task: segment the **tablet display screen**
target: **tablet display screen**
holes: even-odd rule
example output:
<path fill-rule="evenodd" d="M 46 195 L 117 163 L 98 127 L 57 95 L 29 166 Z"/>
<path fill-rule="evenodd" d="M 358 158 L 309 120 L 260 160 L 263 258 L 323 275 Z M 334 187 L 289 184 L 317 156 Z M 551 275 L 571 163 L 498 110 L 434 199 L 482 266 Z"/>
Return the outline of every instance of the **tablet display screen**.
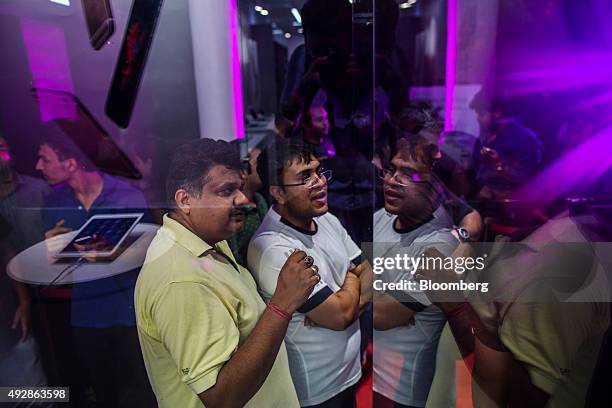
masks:
<path fill-rule="evenodd" d="M 123 216 L 95 216 L 91 218 L 63 250 L 58 253 L 58 257 L 80 255 L 84 255 L 83 248 L 96 248 L 85 251 L 99 255 L 110 255 L 122 242 L 140 219 L 143 214 L 131 214 Z"/>

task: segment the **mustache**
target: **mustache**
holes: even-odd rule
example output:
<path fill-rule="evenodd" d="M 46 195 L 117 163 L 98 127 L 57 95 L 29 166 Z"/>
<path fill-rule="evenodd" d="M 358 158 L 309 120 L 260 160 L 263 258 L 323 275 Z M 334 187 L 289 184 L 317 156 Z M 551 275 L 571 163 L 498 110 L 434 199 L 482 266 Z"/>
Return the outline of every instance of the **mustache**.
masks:
<path fill-rule="evenodd" d="M 403 194 L 401 190 L 393 187 L 384 187 L 383 190 L 384 194 L 389 194 L 401 196 Z"/>
<path fill-rule="evenodd" d="M 327 190 L 325 189 L 321 189 L 315 192 L 311 192 L 310 196 L 311 198 L 321 196 L 326 196 L 327 194 Z"/>
<path fill-rule="evenodd" d="M 252 207 L 248 205 L 240 205 L 238 206 L 234 206 L 232 207 L 230 215 L 232 216 L 239 215 L 243 215 Z"/>

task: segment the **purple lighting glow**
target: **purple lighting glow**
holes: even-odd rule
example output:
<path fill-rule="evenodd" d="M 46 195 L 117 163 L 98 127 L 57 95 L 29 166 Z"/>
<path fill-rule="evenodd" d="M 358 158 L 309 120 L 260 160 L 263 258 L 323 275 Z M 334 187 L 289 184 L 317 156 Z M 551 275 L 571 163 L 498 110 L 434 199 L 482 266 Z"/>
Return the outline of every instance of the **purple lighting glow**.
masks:
<path fill-rule="evenodd" d="M 541 172 L 526 185 L 514 194 L 516 198 L 525 199 L 536 202 L 540 205 L 547 205 L 564 197 L 580 193 L 594 183 L 600 177 L 612 168 L 612 157 L 609 153 L 612 146 L 612 127 L 608 127 L 564 155 Z"/>
<path fill-rule="evenodd" d="M 446 55 L 446 66 L 445 99 L 445 131 L 453 130 L 454 90 L 455 92 L 456 78 L 457 52 L 457 40 L 458 0 L 447 0 L 447 32 Z M 443 136 L 440 136 L 439 144 L 443 143 Z"/>
<path fill-rule="evenodd" d="M 612 86 L 612 78 L 610 74 L 612 67 L 612 57 L 609 52 L 584 52 L 569 49 L 551 53 L 534 55 L 515 55 L 515 60 L 526 62 L 520 66 L 515 65 L 511 73 L 505 75 L 509 95 L 521 95 L 546 92 L 577 90 L 596 85 L 599 89 L 606 89 Z"/>
<path fill-rule="evenodd" d="M 244 124 L 243 99 L 242 88 L 240 58 L 238 43 L 238 17 L 237 0 L 230 0 L 229 10 L 230 14 L 229 18 L 230 22 L 230 42 L 231 56 L 232 78 L 234 113 L 235 133 L 236 139 L 243 139 L 245 135 Z"/>
<path fill-rule="evenodd" d="M 63 29 L 59 26 L 28 18 L 21 18 L 21 24 L 22 32 L 32 76 L 32 87 L 40 89 L 49 89 L 73 93 L 74 91 Z M 41 121 L 46 122 L 60 118 L 76 119 L 77 115 L 76 106 L 69 104 L 61 104 L 40 100 L 39 104 Z"/>

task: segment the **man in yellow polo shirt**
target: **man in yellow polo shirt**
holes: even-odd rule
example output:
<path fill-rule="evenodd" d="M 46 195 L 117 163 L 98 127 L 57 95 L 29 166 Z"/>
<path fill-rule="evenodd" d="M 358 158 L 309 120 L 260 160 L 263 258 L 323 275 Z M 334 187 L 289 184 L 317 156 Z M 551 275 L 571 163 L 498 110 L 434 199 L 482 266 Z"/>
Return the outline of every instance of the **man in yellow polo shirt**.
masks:
<path fill-rule="evenodd" d="M 240 162 L 238 153 L 230 143 L 201 139 L 178 148 L 170 165 L 166 188 L 172 211 L 164 216 L 163 224 L 150 246 L 136 286 L 135 299 L 138 334 L 148 374 L 160 407 L 267 407 L 291 408 L 299 405 L 289 371 L 286 351 L 283 339 L 293 312 L 305 302 L 320 278 L 314 260 L 301 251 L 294 251 L 282 268 L 275 293 L 266 307 L 259 295 L 254 281 L 248 271 L 237 264 L 225 240 L 242 227 L 244 217 L 243 206 L 249 202 L 242 192 L 243 182 L 240 177 Z"/>

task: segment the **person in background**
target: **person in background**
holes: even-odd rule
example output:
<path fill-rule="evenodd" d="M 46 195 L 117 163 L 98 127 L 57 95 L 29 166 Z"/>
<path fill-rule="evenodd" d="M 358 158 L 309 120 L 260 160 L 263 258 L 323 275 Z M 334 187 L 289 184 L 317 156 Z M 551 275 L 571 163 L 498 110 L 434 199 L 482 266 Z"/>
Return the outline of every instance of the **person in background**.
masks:
<path fill-rule="evenodd" d="M 15 255 L 15 251 L 10 242 L 11 225 L 0 214 L 0 387 L 20 388 L 25 387 L 44 387 L 46 383 L 45 375 L 39 357 L 36 343 L 30 332 L 30 298 L 28 290 L 25 285 L 10 278 L 7 273 L 7 265 L 11 258 Z M 22 406 L 18 403 L 7 403 L 8 407 Z"/>
<path fill-rule="evenodd" d="M 374 358 L 373 362 L 374 376 L 375 407 L 388 408 L 425 407 L 435 372 L 438 343 L 446 320 L 441 310 L 430 302 L 422 292 L 412 291 L 405 293 L 395 291 L 391 293 L 374 292 Z M 426 247 L 433 246 L 449 257 L 460 243 L 453 234 L 452 222 L 441 199 L 441 190 L 429 166 L 422 163 L 419 153 L 419 138 L 399 139 L 397 151 L 388 167 L 380 172 L 380 177 L 384 182 L 385 207 L 374 214 L 374 252 L 376 257 L 391 258 L 401 254 L 419 258 Z M 405 270 L 386 270 L 382 280 L 389 282 L 396 282 L 402 279 L 411 279 L 410 272 Z"/>
<path fill-rule="evenodd" d="M 452 218 L 453 234 L 459 241 L 479 241 L 482 232 L 483 224 L 480 213 L 469 205 L 461 198 L 452 193 L 440 180 L 435 173 L 435 168 L 442 157 L 439 146 L 439 141 L 443 126 L 442 122 L 426 110 L 421 114 L 422 108 L 415 107 L 405 110 L 399 123 L 403 126 L 396 130 L 389 149 L 389 154 L 392 158 L 401 150 L 408 150 L 404 154 L 409 154 L 419 171 L 427 174 L 436 181 L 440 193 L 439 200 L 444 202 L 444 210 Z M 383 164 L 383 171 L 389 166 Z"/>
<path fill-rule="evenodd" d="M 310 146 L 314 156 L 320 161 L 334 157 L 336 153 L 333 143 L 329 137 L 330 125 L 328 114 L 324 106 L 320 105 L 311 105 L 299 120 L 300 124 L 292 136 L 292 138 L 296 138 L 306 144 Z"/>
<path fill-rule="evenodd" d="M 540 167 L 543 155 L 543 148 L 541 143 L 534 132 L 518 123 L 511 115 L 507 101 L 488 94 L 486 90 L 482 89 L 474 97 L 470 103 L 470 108 L 475 111 L 480 128 L 480 139 L 475 148 L 474 157 L 477 181 L 480 187 L 478 198 L 488 200 L 496 200 L 506 198 L 509 192 L 520 186 L 532 177 Z"/>
<path fill-rule="evenodd" d="M 312 106 L 324 106 L 330 121 L 329 137 L 333 142 L 335 153 L 324 165 L 334 171 L 334 183 L 329 186 L 328 199 L 330 212 L 338 218 L 355 242 L 372 242 L 371 216 L 374 208 L 372 197 L 375 168 L 371 161 L 374 151 L 373 134 L 377 134 L 391 111 L 400 106 L 408 94 L 404 81 L 397 74 L 397 65 L 392 62 L 397 50 L 395 33 L 399 16 L 397 2 L 390 0 L 347 2 L 343 1 L 307 0 L 300 11 L 304 33 L 304 47 L 298 47 L 291 58 L 285 86 L 280 103 L 280 114 L 277 122 L 280 132 L 296 124 L 297 117 Z M 376 14 L 376 24 L 372 21 Z"/>
<path fill-rule="evenodd" d="M 283 341 L 292 313 L 304 304 L 316 283 L 320 280 L 314 260 L 301 251 L 294 251 L 282 267 L 276 290 L 266 306 L 257 291 L 257 287 L 249 271 L 237 264 L 225 240 L 243 227 L 248 200 L 243 191 L 244 186 L 238 149 L 229 142 L 199 139 L 177 148 L 172 158 L 166 183 L 167 199 L 172 210 L 164 216 L 163 224 L 152 241 L 136 287 L 135 301 L 140 343 L 150 380 L 161 408 L 231 407 L 248 407 L 295 408 L 299 406 L 289 372 L 286 349 Z"/>
<path fill-rule="evenodd" d="M 467 356 L 468 346 L 473 350 L 472 397 L 474 407 L 572 407 L 595 406 L 586 401 L 595 368 L 609 333 L 610 323 L 609 263 L 604 248 L 592 244 L 602 239 L 602 233 L 609 237 L 612 228 L 610 208 L 595 205 L 590 208 L 562 212 L 517 242 L 498 240 L 495 255 L 487 260 L 485 269 L 478 274 L 479 281 L 488 283 L 487 292 L 470 292 L 430 291 L 425 294 L 446 315 L 463 356 Z M 452 269 L 433 269 L 418 270 L 414 276 L 419 280 L 450 283 L 460 280 Z M 431 257 L 444 256 L 433 249 L 426 253 Z"/>
<path fill-rule="evenodd" d="M 268 210 L 268 205 L 263 195 L 258 192 L 262 188 L 262 183 L 257 172 L 257 160 L 262 150 L 256 147 L 249 152 L 248 159 L 246 163 L 246 170 L 241 171 L 241 175 L 245 181 L 243 192 L 249 202 L 244 206 L 245 216 L 244 227 L 239 231 L 229 237 L 227 241 L 237 262 L 243 266 L 247 266 L 247 253 L 249 241 L 263 220 Z"/>
<path fill-rule="evenodd" d="M 43 362 L 40 357 L 44 357 L 48 361 L 53 360 L 48 350 L 44 349 L 39 353 L 39 344 L 48 345 L 39 330 L 41 326 L 36 319 L 38 310 L 31 300 L 33 294 L 27 285 L 13 280 L 4 275 L 6 271 L 4 263 L 0 273 L 3 288 L 1 297 L 3 321 L 6 318 L 6 324 L 3 323 L 2 343 L 6 346 L 6 336 L 19 339 L 14 348 L 5 354 L 1 351 L 5 358 L 0 365 L 0 376 L 10 382 L 1 385 L 46 386 L 47 376 L 43 369 Z M 44 200 L 50 189 L 43 180 L 18 173 L 14 168 L 15 160 L 7 140 L 0 134 L 0 216 L 8 226 L 8 234 L 2 238 L 4 242 L 2 251 L 4 256 L 10 254 L 15 255 L 40 241 L 43 233 L 42 210 Z M 14 309 L 15 293 L 17 297 L 16 309 Z M 3 331 L 10 325 L 11 330 Z M 11 257 L 5 259 L 7 263 Z M 13 286 L 13 291 L 8 287 Z"/>
<path fill-rule="evenodd" d="M 141 353 L 139 351 L 133 303 L 133 295 L 138 269 L 115 276 L 95 281 L 76 284 L 72 286 L 71 319 L 76 347 L 76 354 L 86 367 L 93 384 L 97 407 L 149 407 L 155 402 L 147 379 Z M 143 194 L 127 183 L 109 175 L 101 173 L 80 150 L 68 138 L 50 134 L 39 147 L 36 167 L 55 190 L 46 198 L 43 213 L 47 239 L 80 228 L 92 215 L 100 214 L 135 212 L 146 212 L 147 206 Z"/>
<path fill-rule="evenodd" d="M 0 215 L 11 225 L 11 231 L 8 239 L 15 250 L 20 252 L 40 241 L 43 231 L 42 208 L 46 197 L 51 191 L 48 185 L 41 179 L 21 174 L 14 169 L 15 162 L 7 140 L 0 135 Z"/>

